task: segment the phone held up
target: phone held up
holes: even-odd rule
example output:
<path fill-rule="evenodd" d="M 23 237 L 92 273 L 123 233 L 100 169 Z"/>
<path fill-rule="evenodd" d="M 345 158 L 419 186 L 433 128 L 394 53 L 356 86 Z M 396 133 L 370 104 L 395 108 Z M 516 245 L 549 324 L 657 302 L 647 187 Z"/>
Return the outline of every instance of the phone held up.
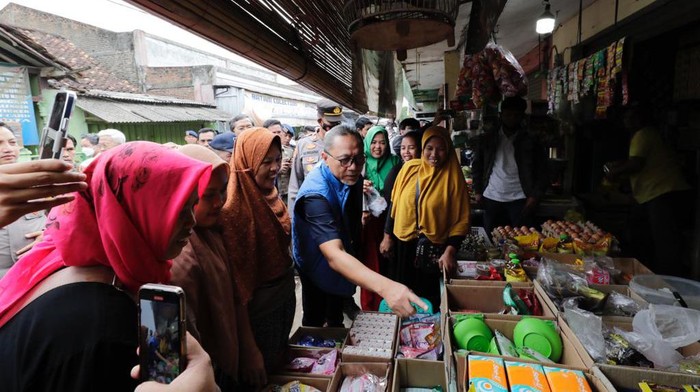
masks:
<path fill-rule="evenodd" d="M 40 159 L 60 159 L 66 144 L 68 124 L 77 98 L 76 93 L 69 91 L 61 91 L 56 94 L 53 105 L 47 125 L 43 129 L 40 142 L 40 149 L 39 153 Z"/>
<path fill-rule="evenodd" d="M 155 381 L 167 384 L 173 381 L 186 367 L 186 330 L 185 293 L 181 287 L 158 284 L 144 284 L 139 290 L 139 341 L 140 377 L 142 381 Z"/>

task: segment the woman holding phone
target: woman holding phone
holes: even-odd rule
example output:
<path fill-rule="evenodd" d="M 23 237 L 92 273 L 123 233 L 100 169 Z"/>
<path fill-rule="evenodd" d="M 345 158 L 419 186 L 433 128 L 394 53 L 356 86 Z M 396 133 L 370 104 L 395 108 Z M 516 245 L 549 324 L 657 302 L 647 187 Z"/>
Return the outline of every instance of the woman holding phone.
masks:
<path fill-rule="evenodd" d="M 43 242 L 37 245 L 11 269 L 0 283 L 0 347 L 4 348 L 0 361 L 0 377 L 4 391 L 132 391 L 138 383 L 130 377 L 130 369 L 139 362 L 136 353 L 138 342 L 136 291 L 145 283 L 169 281 L 171 261 L 186 244 L 194 223 L 193 209 L 198 197 L 198 185 L 208 183 L 212 165 L 196 161 L 154 143 L 135 142 L 122 145 L 102 154 L 86 171 L 88 188 L 75 194 L 73 202 L 54 208 L 49 214 Z"/>

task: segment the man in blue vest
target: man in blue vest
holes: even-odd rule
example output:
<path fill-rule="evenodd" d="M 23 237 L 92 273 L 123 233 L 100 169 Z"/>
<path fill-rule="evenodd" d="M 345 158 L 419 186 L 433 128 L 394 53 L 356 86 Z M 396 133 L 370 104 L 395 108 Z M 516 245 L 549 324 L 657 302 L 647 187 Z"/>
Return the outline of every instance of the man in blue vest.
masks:
<path fill-rule="evenodd" d="M 356 292 L 356 284 L 383 297 L 394 312 L 403 317 L 415 312 L 412 303 L 427 310 L 427 306 L 404 285 L 393 281 L 369 269 L 356 258 L 360 245 L 362 205 L 362 188 L 361 174 L 366 158 L 363 153 L 363 143 L 360 135 L 353 127 L 341 124 L 331 129 L 324 137 L 324 150 L 321 154 L 322 163 L 310 172 L 299 190 L 293 212 L 293 253 L 302 284 L 303 319 L 302 325 L 320 327 L 324 326 L 333 327 L 343 326 L 342 300 L 350 297 Z"/>

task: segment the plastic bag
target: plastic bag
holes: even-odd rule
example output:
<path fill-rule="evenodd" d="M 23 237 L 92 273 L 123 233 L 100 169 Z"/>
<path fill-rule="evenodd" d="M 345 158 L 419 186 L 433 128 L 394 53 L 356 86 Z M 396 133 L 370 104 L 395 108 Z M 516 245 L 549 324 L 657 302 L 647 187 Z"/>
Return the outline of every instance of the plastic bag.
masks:
<path fill-rule="evenodd" d="M 489 42 L 484 50 L 492 70 L 494 79 L 501 94 L 507 97 L 522 96 L 527 94 L 527 78 L 524 71 L 512 53 L 503 47 L 492 42 Z"/>
<path fill-rule="evenodd" d="M 564 310 L 564 317 L 570 327 L 594 360 L 596 362 L 604 362 L 606 359 L 606 350 L 605 341 L 602 333 L 603 331 L 602 318 L 588 311 L 579 308 L 577 298 L 570 298 L 561 303 Z"/>
<path fill-rule="evenodd" d="M 667 368 L 675 365 L 684 358 L 683 356 L 670 345 L 662 340 L 650 340 L 647 336 L 634 332 L 623 331 L 616 328 L 615 333 L 619 334 L 625 338 L 632 346 L 649 360 L 653 362 L 655 368 Z"/>
<path fill-rule="evenodd" d="M 692 309 L 666 305 L 657 305 L 651 304 L 648 309 L 640 311 L 636 314 L 633 320 L 634 331 L 652 340 L 661 340 L 676 348 L 683 347 L 700 340 L 700 311 Z"/>
<path fill-rule="evenodd" d="M 367 207 L 373 216 L 379 217 L 382 213 L 387 207 L 387 202 L 373 186 L 370 190 L 369 194 L 365 194 L 366 201 L 365 202 Z"/>
<path fill-rule="evenodd" d="M 611 292 L 608 296 L 604 308 L 604 315 L 613 315 L 629 317 L 634 317 L 637 313 L 643 309 L 642 306 L 631 298 L 617 292 Z"/>
<path fill-rule="evenodd" d="M 339 392 L 385 392 L 387 385 L 387 378 L 381 378 L 373 374 L 367 373 L 360 376 L 349 376 L 344 379 Z"/>
<path fill-rule="evenodd" d="M 538 270 L 537 279 L 542 285 L 545 290 L 552 300 L 560 306 L 563 299 L 571 297 L 582 297 L 579 301 L 579 306 L 583 309 L 595 312 L 599 310 L 603 307 L 606 296 L 604 293 L 589 287 L 584 275 L 574 270 L 572 266 L 545 259 L 543 259 Z"/>

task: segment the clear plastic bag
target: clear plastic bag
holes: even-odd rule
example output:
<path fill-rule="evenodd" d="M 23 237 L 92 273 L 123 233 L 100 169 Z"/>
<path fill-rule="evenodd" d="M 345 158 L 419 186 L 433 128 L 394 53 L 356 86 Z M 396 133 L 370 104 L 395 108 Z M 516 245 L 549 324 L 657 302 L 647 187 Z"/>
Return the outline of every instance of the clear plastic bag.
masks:
<path fill-rule="evenodd" d="M 615 292 L 611 292 L 608 296 L 605 303 L 604 310 L 604 315 L 612 315 L 629 317 L 633 317 L 644 308 L 641 305 L 628 296 Z"/>
<path fill-rule="evenodd" d="M 366 206 L 374 217 L 379 217 L 382 213 L 387 207 L 387 202 L 374 187 L 372 187 L 369 194 L 364 194 Z"/>
<path fill-rule="evenodd" d="M 634 348 L 645 356 L 649 360 L 653 362 L 655 368 L 668 368 L 677 365 L 684 357 L 670 345 L 662 340 L 651 340 L 645 335 L 636 332 L 623 331 L 616 328 L 614 331 L 624 337 L 631 345 Z"/>
<path fill-rule="evenodd" d="M 606 358 L 606 348 L 605 341 L 603 337 L 603 331 L 602 318 L 588 311 L 578 308 L 578 298 L 570 298 L 561 303 L 564 310 L 564 317 L 570 327 L 594 360 L 596 362 L 605 362 Z"/>
<path fill-rule="evenodd" d="M 643 310 L 637 313 L 633 320 L 634 331 L 653 340 L 661 340 L 669 344 L 674 348 L 680 348 L 700 340 L 700 311 L 692 309 L 666 305 L 657 305 L 651 304 L 647 310 Z"/>

